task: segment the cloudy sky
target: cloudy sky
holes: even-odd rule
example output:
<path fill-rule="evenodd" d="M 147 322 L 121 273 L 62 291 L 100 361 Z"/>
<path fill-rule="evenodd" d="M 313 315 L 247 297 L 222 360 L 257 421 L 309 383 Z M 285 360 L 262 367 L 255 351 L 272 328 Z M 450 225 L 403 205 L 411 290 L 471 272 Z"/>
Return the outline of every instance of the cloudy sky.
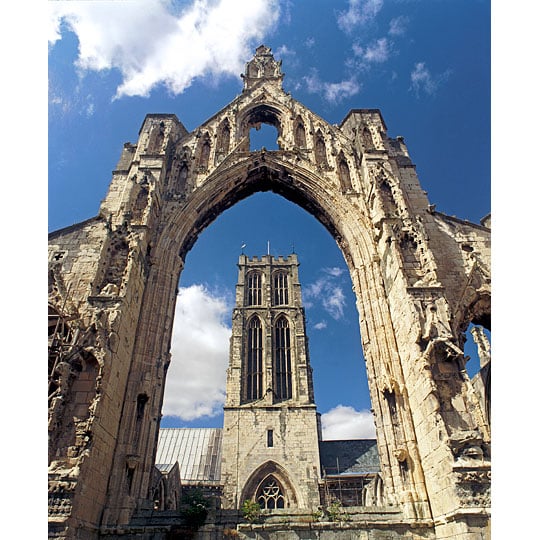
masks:
<path fill-rule="evenodd" d="M 476 222 L 490 212 L 490 2 L 486 0 L 137 0 L 110 1 L 48 1 L 48 100 L 49 230 L 56 230 L 96 215 L 125 141 L 135 142 L 146 113 L 175 113 L 190 132 L 242 92 L 240 74 L 260 43 L 266 44 L 283 63 L 284 89 L 333 125 L 339 124 L 351 108 L 380 108 L 391 137 L 403 136 L 429 199 L 442 212 Z M 317 403 L 322 416 L 325 439 L 374 436 L 355 304 L 350 279 L 342 255 L 327 231 L 309 214 L 274 194 L 261 192 L 225 212 L 203 232 L 189 255 L 181 278 L 176 312 L 172 362 L 166 389 L 163 426 L 220 426 L 232 303 L 240 246 L 245 242 L 247 255 L 265 254 L 269 241 L 272 255 L 298 253 Z M 275 139 L 270 127 L 261 136 Z"/>

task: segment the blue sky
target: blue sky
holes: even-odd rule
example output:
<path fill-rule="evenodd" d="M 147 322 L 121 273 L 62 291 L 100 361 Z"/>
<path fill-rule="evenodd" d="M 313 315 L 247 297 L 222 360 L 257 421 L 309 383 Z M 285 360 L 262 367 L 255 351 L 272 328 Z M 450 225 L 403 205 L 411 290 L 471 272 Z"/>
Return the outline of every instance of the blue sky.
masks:
<path fill-rule="evenodd" d="M 190 132 L 237 96 L 242 90 L 241 72 L 257 46 L 264 42 L 283 63 L 284 87 L 294 97 L 330 123 L 339 124 L 351 108 L 380 108 L 391 137 L 403 136 L 424 189 L 439 211 L 476 222 L 491 211 L 490 1 L 484 0 L 429 0 L 193 1 L 127 0 L 123 2 L 49 2 L 48 53 L 48 228 L 53 231 L 96 215 L 125 141 L 135 142 L 146 113 L 174 113 Z M 370 435 L 369 402 L 359 339 L 358 316 L 346 267 L 338 247 L 327 232 L 311 215 L 276 195 L 261 192 L 226 211 L 203 232 L 187 258 L 181 281 L 175 334 L 194 363 L 182 367 L 183 377 L 174 373 L 175 344 L 164 413 L 176 413 L 175 426 L 220 426 L 232 299 L 241 244 L 245 242 L 247 255 L 265 254 L 268 241 L 273 255 L 290 253 L 293 247 L 299 258 L 317 403 L 328 439 Z M 181 385 L 186 373 L 200 373 L 200 361 L 208 367 L 204 379 L 188 388 Z M 186 345 L 186 330 L 195 327 L 198 340 Z M 173 425 L 173 419 L 165 416 L 162 425 Z"/>

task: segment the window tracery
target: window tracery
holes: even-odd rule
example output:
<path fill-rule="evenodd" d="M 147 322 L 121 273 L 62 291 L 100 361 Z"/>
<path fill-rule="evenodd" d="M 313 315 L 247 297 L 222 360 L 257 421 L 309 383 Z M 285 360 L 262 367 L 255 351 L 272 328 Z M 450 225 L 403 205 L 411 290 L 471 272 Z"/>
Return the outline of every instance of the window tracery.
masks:
<path fill-rule="evenodd" d="M 268 510 L 285 508 L 285 497 L 280 484 L 273 476 L 269 476 L 261 485 L 257 493 L 256 499 L 262 509 Z"/>

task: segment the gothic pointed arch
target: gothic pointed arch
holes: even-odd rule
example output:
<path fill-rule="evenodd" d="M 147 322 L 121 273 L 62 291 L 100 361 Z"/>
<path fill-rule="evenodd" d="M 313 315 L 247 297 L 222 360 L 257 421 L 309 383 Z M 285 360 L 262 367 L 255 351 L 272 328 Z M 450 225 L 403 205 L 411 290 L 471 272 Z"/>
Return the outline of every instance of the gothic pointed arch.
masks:
<path fill-rule="evenodd" d="M 87 380 L 72 392 L 59 421 L 82 418 L 74 433 L 64 429 L 52 451 L 74 470 L 71 492 L 56 475 L 50 476 L 55 534 L 65 529 L 67 536 L 87 537 L 99 528 L 128 527 L 136 511 L 146 504 L 159 422 L 140 422 L 140 441 L 133 438 L 137 415 L 137 396 L 146 393 L 145 418 L 159 418 L 168 366 L 178 284 L 187 256 L 202 231 L 224 211 L 255 192 L 272 191 L 305 209 L 325 226 L 341 250 L 350 273 L 357 305 L 380 451 L 385 498 L 414 525 L 432 519 L 435 538 L 455 538 L 477 534 L 478 528 L 489 521 L 489 433 L 471 412 L 475 406 L 461 372 L 455 345 L 469 294 L 479 292 L 464 256 L 456 257 L 456 247 L 464 236 L 481 245 L 481 254 L 489 251 L 490 228 L 440 218 L 431 210 L 403 144 L 389 140 L 380 111 L 359 109 L 352 111 L 339 126 L 325 123 L 282 90 L 280 66 L 264 46 L 247 67 L 243 93 L 194 132 L 188 133 L 175 115 L 147 115 L 136 145 L 125 146 L 109 190 L 95 218 L 49 234 L 50 257 L 64 257 L 65 288 L 83 318 L 100 329 L 92 346 L 103 372 L 98 374 L 99 392 L 87 393 Z M 236 505 L 240 488 L 247 497 L 255 497 L 266 480 L 278 482 L 285 499 L 303 508 L 317 507 L 319 473 L 289 467 L 290 475 L 275 463 L 252 473 L 251 480 L 235 485 L 229 505 Z M 170 155 L 162 151 L 173 146 L 190 148 L 186 182 L 169 198 Z M 278 152 L 249 152 L 249 130 L 262 122 L 277 126 L 280 142 Z M 253 352 L 249 366 L 247 341 L 238 340 L 238 370 L 251 374 L 250 400 L 267 388 Z M 328 159 L 343 149 L 348 157 L 352 147 L 361 160 L 347 163 L 358 191 L 344 194 L 337 169 L 328 167 Z M 215 133 L 227 116 L 237 144 L 224 162 L 211 161 Z M 316 126 L 309 160 L 294 151 L 293 126 L 300 110 L 309 127 Z M 152 170 L 153 194 L 139 224 L 130 222 L 137 195 L 135 180 Z M 161 152 L 147 152 L 151 130 L 162 122 L 164 126 Z M 272 449 L 265 444 L 271 425 L 260 426 L 258 441 L 265 452 L 275 452 L 281 434 L 275 429 Z M 374 142 L 357 140 L 371 128 L 378 151 L 365 153 Z M 89 380 L 99 365 L 85 364 Z M 247 378 L 236 394 L 247 396 Z M 234 403 L 249 416 L 252 408 Z M 251 465 L 246 465 L 241 478 L 249 477 Z M 379 181 L 380 175 L 388 177 L 388 189 Z M 393 420 L 401 426 L 401 433 L 392 428 Z M 416 279 L 428 273 L 434 277 L 429 280 Z M 50 408 L 64 406 L 59 398 Z M 130 485 L 130 497 L 125 496 L 125 484 Z M 309 494 L 304 490 L 307 483 L 314 487 Z M 404 229 L 411 235 L 401 242 Z"/>
<path fill-rule="evenodd" d="M 249 133 L 252 128 L 258 129 L 263 124 L 267 124 L 276 128 L 278 136 L 278 145 L 283 132 L 283 112 L 275 105 L 267 103 L 258 103 L 253 106 L 247 108 L 238 118 L 238 122 L 240 137 L 246 140 L 244 150 L 249 150 Z"/>
<path fill-rule="evenodd" d="M 261 501 L 266 501 L 266 506 L 261 507 L 269 510 L 281 508 L 294 508 L 299 506 L 297 491 L 294 487 L 289 474 L 285 469 L 275 461 L 269 460 L 258 467 L 251 475 L 248 479 L 241 493 L 240 501 L 251 500 L 261 503 Z"/>

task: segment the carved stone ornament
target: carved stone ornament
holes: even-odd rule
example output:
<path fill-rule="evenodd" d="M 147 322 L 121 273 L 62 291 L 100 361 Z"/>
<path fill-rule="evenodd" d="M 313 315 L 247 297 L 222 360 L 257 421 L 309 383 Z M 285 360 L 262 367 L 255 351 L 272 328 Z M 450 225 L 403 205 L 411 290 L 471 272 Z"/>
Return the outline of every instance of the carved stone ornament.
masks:
<path fill-rule="evenodd" d="M 394 450 L 394 455 L 398 461 L 399 462 L 405 462 L 407 459 L 409 455 L 408 451 L 405 447 L 401 446 Z"/>

